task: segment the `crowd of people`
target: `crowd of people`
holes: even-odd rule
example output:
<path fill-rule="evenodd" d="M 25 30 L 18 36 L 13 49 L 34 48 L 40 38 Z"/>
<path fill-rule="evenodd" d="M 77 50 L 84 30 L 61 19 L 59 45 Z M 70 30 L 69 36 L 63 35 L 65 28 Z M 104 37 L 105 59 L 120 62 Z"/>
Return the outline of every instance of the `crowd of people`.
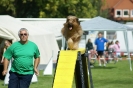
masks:
<path fill-rule="evenodd" d="M 98 34 L 98 39 L 97 37 L 94 43 L 96 45 L 93 45 L 92 41 L 91 43 L 91 39 L 88 39 L 88 41 L 86 45 L 86 49 L 87 49 L 89 54 L 88 56 L 90 63 L 91 61 L 91 59 L 95 57 L 93 56 L 96 56 L 95 60 L 98 60 L 99 66 L 106 66 L 107 63 L 114 61 L 114 63 L 118 62 L 119 58 L 121 61 L 121 56 L 120 45 L 118 40 L 117 39 L 114 44 L 114 41 L 110 41 L 104 38 L 102 33 L 100 31 Z M 93 65 L 92 63 L 91 65 Z"/>

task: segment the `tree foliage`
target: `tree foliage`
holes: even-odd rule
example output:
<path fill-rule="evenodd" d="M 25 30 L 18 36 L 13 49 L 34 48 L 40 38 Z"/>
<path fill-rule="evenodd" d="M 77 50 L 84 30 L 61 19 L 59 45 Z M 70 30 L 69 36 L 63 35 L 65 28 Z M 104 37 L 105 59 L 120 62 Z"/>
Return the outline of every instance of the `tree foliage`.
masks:
<path fill-rule="evenodd" d="M 98 16 L 96 15 L 100 14 L 101 2 L 102 4 L 101 0 L 0 0 L 0 14 L 7 14 L 15 17 L 28 18 L 59 18 L 65 17 L 69 15 L 74 15 L 81 18 L 88 18 Z"/>
<path fill-rule="evenodd" d="M 14 0 L 0 0 L 0 14 L 4 15 L 2 14 L 8 14 L 14 16 L 16 14 L 14 4 Z"/>

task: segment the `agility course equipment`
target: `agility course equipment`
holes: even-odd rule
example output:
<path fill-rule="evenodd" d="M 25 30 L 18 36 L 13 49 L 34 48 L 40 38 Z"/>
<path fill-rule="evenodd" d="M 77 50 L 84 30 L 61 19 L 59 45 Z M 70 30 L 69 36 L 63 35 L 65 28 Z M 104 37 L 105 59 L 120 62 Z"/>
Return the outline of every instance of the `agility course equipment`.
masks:
<path fill-rule="evenodd" d="M 51 58 L 48 63 L 46 67 L 43 72 L 43 75 L 52 75 L 53 73 L 53 57 L 54 51 L 52 51 L 52 55 Z"/>
<path fill-rule="evenodd" d="M 55 72 L 53 83 L 53 88 L 72 88 L 73 80 L 73 78 L 75 78 L 76 88 L 90 88 L 90 83 L 88 79 L 89 79 L 88 74 L 88 67 L 87 62 L 88 64 L 88 58 L 86 58 L 85 51 L 85 49 L 80 49 L 78 50 L 63 50 L 59 51 L 58 57 L 57 59 L 57 63 L 56 67 Z M 93 88 L 92 86 L 91 88 Z"/>

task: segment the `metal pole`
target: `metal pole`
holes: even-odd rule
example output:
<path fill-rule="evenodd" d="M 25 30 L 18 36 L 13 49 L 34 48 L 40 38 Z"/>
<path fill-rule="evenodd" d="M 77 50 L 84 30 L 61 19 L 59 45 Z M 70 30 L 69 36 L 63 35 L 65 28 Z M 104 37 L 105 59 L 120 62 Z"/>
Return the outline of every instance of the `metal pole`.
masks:
<path fill-rule="evenodd" d="M 132 67 L 130 55 L 129 47 L 128 42 L 129 44 L 127 35 L 127 31 L 128 30 L 124 31 L 124 34 L 126 46 L 128 55 L 128 58 L 130 66 L 130 71 L 132 71 Z"/>
<path fill-rule="evenodd" d="M 87 59 L 88 59 L 88 68 L 89 74 L 90 84 L 91 86 L 89 87 L 94 88 L 93 83 L 91 70 L 89 56 L 88 58 L 89 55 L 88 50 L 86 50 L 85 54 Z"/>

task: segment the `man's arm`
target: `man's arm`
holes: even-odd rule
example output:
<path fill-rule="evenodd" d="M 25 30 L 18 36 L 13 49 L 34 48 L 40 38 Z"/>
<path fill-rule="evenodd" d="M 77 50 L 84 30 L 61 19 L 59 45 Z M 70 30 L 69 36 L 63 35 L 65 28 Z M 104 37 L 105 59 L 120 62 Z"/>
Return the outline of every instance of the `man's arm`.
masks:
<path fill-rule="evenodd" d="M 4 69 L 2 73 L 4 75 L 8 74 L 7 73 L 9 62 L 9 60 L 5 58 L 4 61 Z"/>
<path fill-rule="evenodd" d="M 35 59 L 34 62 L 34 70 L 36 75 L 39 75 L 39 70 L 38 72 L 37 68 L 40 62 L 40 57 L 39 57 Z"/>

